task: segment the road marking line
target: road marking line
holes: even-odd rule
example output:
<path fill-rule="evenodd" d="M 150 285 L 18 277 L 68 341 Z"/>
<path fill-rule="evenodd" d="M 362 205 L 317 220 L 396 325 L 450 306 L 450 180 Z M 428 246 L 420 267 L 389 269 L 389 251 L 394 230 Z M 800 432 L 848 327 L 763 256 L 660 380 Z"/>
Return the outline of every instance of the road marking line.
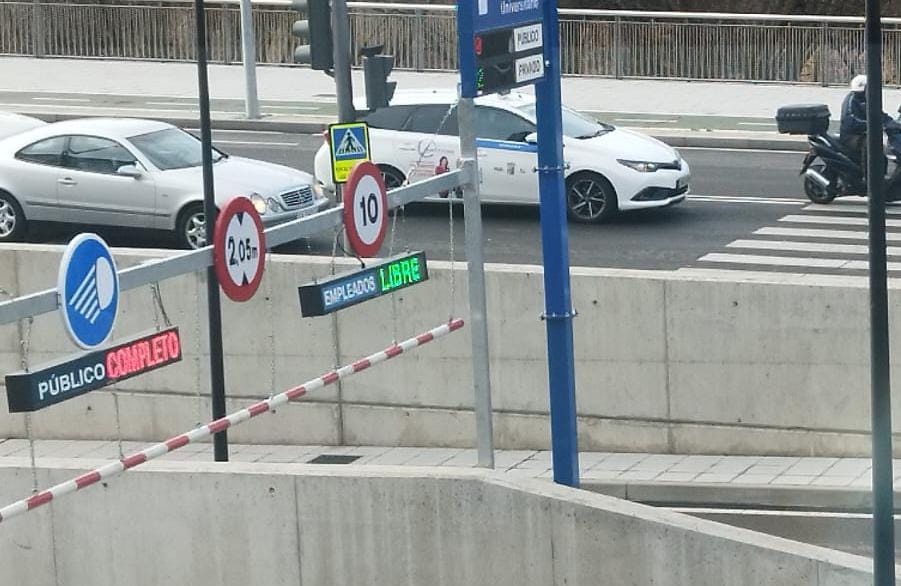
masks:
<path fill-rule="evenodd" d="M 781 204 L 802 205 L 810 200 L 803 199 L 756 196 L 727 196 L 705 195 L 698 194 L 696 195 L 689 195 L 688 199 L 692 200 L 716 202 L 720 201 L 724 202 L 743 203 L 774 203 Z"/>
<path fill-rule="evenodd" d="M 51 97 L 33 97 L 32 99 L 36 101 L 73 102 L 89 102 L 92 100 L 80 98 L 73 98 Z"/>
<path fill-rule="evenodd" d="M 696 147 L 680 146 L 676 148 L 680 151 L 704 151 L 725 152 L 748 153 L 776 154 L 799 155 L 803 154 L 806 151 L 798 150 L 782 150 L 760 149 L 727 148 L 719 147 Z M 799 167 L 801 160 L 799 157 Z"/>
<path fill-rule="evenodd" d="M 216 139 L 214 142 L 218 144 L 227 144 L 251 146 L 279 146 L 296 147 L 300 146 L 299 143 L 279 142 L 246 141 L 234 140 L 222 140 Z"/>
<path fill-rule="evenodd" d="M 737 125 L 754 126 L 758 126 L 775 127 L 777 124 L 770 122 L 738 122 Z"/>
<path fill-rule="evenodd" d="M 196 105 L 196 101 L 172 102 L 163 102 L 149 101 L 144 103 L 145 105 L 160 106 L 182 106 L 191 107 Z"/>
<path fill-rule="evenodd" d="M 771 250 L 820 253 L 849 254 L 857 254 L 864 255 L 868 254 L 869 250 L 867 245 L 808 242 L 764 240 L 749 240 L 739 239 L 727 245 L 727 248 L 736 248 L 762 250 Z M 892 256 L 901 256 L 901 247 L 887 247 L 887 255 Z"/>
<path fill-rule="evenodd" d="M 316 111 L 324 109 L 319 107 L 295 106 L 285 106 L 269 105 L 263 104 L 263 109 L 269 109 L 292 110 Z"/>
<path fill-rule="evenodd" d="M 789 215 L 779 219 L 779 222 L 801 223 L 812 224 L 847 225 L 864 226 L 868 225 L 868 218 L 858 217 L 817 216 Z M 901 227 L 901 220 L 891 219 L 886 219 L 886 226 L 893 227 Z"/>
<path fill-rule="evenodd" d="M 718 253 L 711 253 L 701 257 L 698 261 L 707 262 L 739 264 L 806 267 L 815 268 L 842 268 L 851 261 L 840 259 L 803 258 L 793 257 L 782 257 L 758 255 L 749 255 Z"/>
<path fill-rule="evenodd" d="M 131 112 L 154 113 L 165 112 L 182 113 L 180 114 L 191 113 L 196 114 L 197 110 L 152 109 L 154 108 L 134 108 L 115 106 L 98 106 L 79 105 L 70 107 L 74 110 L 101 110 L 107 112 L 122 112 L 127 111 Z M 54 108 L 54 104 L 32 104 L 10 103 L 0 103 L 0 106 L 6 107 L 29 108 Z M 211 111 L 211 114 L 224 114 L 233 115 L 238 112 L 215 111 Z"/>
<path fill-rule="evenodd" d="M 644 118 L 640 119 L 634 118 L 615 118 L 614 121 L 621 122 L 627 122 L 650 123 L 659 123 L 674 124 L 679 121 L 675 119 L 656 119 Z"/>

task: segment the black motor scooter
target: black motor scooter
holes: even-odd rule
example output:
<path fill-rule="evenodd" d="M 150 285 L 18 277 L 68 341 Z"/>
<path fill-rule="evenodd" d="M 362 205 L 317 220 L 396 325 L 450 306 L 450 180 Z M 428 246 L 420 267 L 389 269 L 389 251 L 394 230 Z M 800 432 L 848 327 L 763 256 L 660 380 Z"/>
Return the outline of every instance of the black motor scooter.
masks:
<path fill-rule="evenodd" d="M 827 105 L 796 105 L 780 108 L 776 117 L 780 134 L 807 135 L 810 149 L 804 160 L 800 174 L 804 176 L 804 190 L 808 198 L 815 203 L 828 204 L 837 197 L 850 196 L 867 196 L 866 170 L 857 160 L 859 154 L 849 152 L 838 136 L 828 132 L 831 115 Z M 901 149 L 901 123 L 894 120 L 884 125 L 884 130 L 888 138 L 887 158 L 894 163 L 893 173 L 885 179 L 886 201 L 895 201 L 901 199 L 901 168 L 896 161 Z"/>

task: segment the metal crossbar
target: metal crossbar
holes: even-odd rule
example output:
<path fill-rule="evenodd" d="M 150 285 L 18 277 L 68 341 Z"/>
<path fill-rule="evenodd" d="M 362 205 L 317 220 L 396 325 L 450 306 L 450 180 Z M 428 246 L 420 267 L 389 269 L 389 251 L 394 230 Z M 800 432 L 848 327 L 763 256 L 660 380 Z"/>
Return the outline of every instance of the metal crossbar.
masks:
<path fill-rule="evenodd" d="M 119 271 L 120 290 L 124 291 L 141 287 L 181 275 L 205 269 L 213 264 L 212 245 L 200 249 L 161 259 L 157 259 Z M 332 229 L 342 223 L 343 206 L 339 205 L 323 212 L 265 229 L 265 241 L 267 249 Z M 468 169 L 458 169 L 392 190 L 388 194 L 389 209 L 393 209 L 438 193 L 452 190 L 468 183 Z M 52 288 L 0 303 L 0 325 L 15 323 L 22 319 L 55 311 L 59 305 L 57 288 Z"/>

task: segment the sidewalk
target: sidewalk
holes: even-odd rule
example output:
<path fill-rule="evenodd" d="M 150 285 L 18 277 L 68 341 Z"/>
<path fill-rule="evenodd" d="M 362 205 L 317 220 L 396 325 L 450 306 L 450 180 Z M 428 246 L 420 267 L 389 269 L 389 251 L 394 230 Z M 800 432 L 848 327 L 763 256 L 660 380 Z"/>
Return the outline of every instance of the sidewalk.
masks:
<path fill-rule="evenodd" d="M 774 114 L 779 106 L 795 103 L 826 103 L 836 119 L 846 92 L 845 88 L 735 82 L 696 82 L 566 77 L 562 83 L 563 101 L 572 108 L 601 116 L 618 125 L 644 129 L 664 137 L 694 137 L 774 140 L 789 144 L 799 142 L 798 137 L 784 137 L 775 132 Z M 0 98 L 0 108 L 35 115 L 148 115 L 177 120 L 196 119 L 197 73 L 194 63 L 52 59 L 0 57 L 0 93 L 11 94 Z M 332 79 L 319 71 L 283 66 L 258 66 L 258 93 L 266 116 L 260 121 L 246 121 L 243 114 L 244 80 L 241 65 L 209 65 L 210 97 L 221 102 L 221 108 L 214 108 L 213 119 L 221 127 L 242 123 L 242 127 L 263 129 L 294 124 L 294 128 L 319 128 L 333 118 L 334 86 Z M 390 75 L 400 89 L 456 88 L 457 74 L 397 71 Z M 893 115 L 901 102 L 901 90 L 891 89 L 884 92 L 885 109 Z M 85 93 L 122 97 L 98 109 L 87 104 L 95 97 L 78 98 Z M 129 100 L 149 97 L 181 99 L 173 104 L 158 100 L 136 108 L 129 106 Z M 356 70 L 353 77 L 356 96 L 363 94 L 362 72 Z M 55 94 L 35 101 L 25 96 L 29 93 Z M 299 103 L 314 104 L 299 111 L 291 105 Z"/>
<path fill-rule="evenodd" d="M 634 453 L 584 452 L 580 454 L 581 486 L 585 488 L 624 498 L 657 504 L 729 505 L 862 510 L 868 507 L 871 482 L 870 460 L 866 458 L 837 458 L 681 455 Z M 366 466 L 477 467 L 477 452 L 473 449 L 355 446 L 231 445 L 229 451 L 232 462 L 318 464 Z M 35 440 L 34 445 L 37 465 L 49 465 L 67 459 L 91 468 L 121 457 L 119 444 L 113 441 Z M 551 452 L 532 450 L 496 450 L 495 469 L 512 476 L 553 480 Z M 24 439 L 0 439 L 0 467 L 31 465 L 29 442 Z M 164 456 L 160 460 L 191 461 L 212 461 L 212 447 L 209 443 L 190 444 Z M 149 447 L 150 443 L 125 441 L 121 448 L 124 455 Z M 896 484 L 901 480 L 901 461 L 895 461 Z"/>

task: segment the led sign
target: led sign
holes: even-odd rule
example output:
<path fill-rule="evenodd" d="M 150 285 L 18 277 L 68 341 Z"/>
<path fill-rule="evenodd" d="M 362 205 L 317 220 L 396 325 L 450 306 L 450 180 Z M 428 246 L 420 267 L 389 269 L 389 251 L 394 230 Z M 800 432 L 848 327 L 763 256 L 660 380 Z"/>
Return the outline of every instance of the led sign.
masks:
<path fill-rule="evenodd" d="M 33 371 L 13 373 L 5 377 L 9 411 L 14 412 L 36 411 L 106 386 L 180 361 L 182 357 L 178 327 L 168 329 L 143 336 L 107 349 L 96 351 L 44 365 Z"/>
<path fill-rule="evenodd" d="M 325 315 L 406 287 L 428 280 L 428 273 L 424 251 L 420 251 L 395 257 L 352 273 L 338 276 L 325 281 L 309 284 L 299 287 L 302 316 L 307 317 Z"/>

